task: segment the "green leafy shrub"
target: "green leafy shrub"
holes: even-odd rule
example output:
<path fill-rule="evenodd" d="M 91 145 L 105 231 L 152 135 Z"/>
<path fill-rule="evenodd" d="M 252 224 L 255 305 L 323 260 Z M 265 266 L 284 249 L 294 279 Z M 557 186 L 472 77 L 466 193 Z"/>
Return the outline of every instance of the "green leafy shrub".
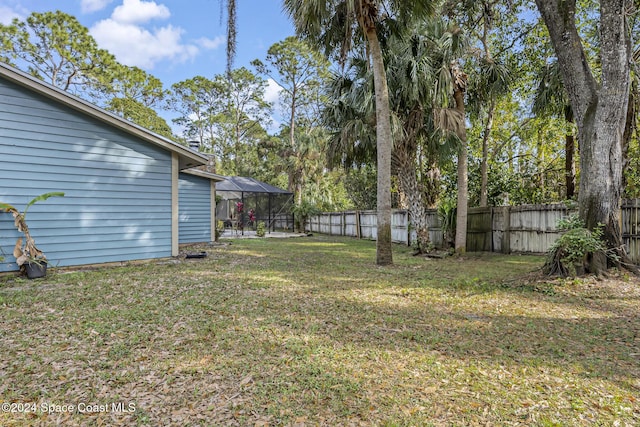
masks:
<path fill-rule="evenodd" d="M 456 214 L 457 210 L 456 205 L 456 201 L 452 199 L 445 199 L 437 206 L 437 213 L 441 226 L 444 237 L 444 246 L 445 248 L 454 246 L 456 223 Z"/>
<path fill-rule="evenodd" d="M 585 226 L 583 221 L 575 214 L 562 219 L 558 223 L 558 227 L 565 232 L 552 246 L 549 250 L 546 262 L 543 270 L 545 274 L 566 277 L 570 275 L 578 275 L 583 273 L 584 266 L 589 255 L 598 252 L 606 252 L 606 247 L 603 238 L 602 226 L 597 227 L 593 230 L 588 230 Z"/>
<path fill-rule="evenodd" d="M 266 234 L 266 225 L 264 221 L 259 221 L 258 223 L 257 221 L 256 232 L 257 236 L 260 237 L 264 237 Z"/>
<path fill-rule="evenodd" d="M 295 221 L 295 228 L 300 232 L 305 232 L 304 228 L 307 220 L 310 216 L 316 215 L 320 213 L 320 210 L 313 204 L 305 200 L 303 200 L 301 204 L 297 204 L 291 209 L 294 215 Z"/>
<path fill-rule="evenodd" d="M 218 220 L 216 223 L 215 236 L 216 242 L 225 230 L 224 222 L 222 220 Z"/>

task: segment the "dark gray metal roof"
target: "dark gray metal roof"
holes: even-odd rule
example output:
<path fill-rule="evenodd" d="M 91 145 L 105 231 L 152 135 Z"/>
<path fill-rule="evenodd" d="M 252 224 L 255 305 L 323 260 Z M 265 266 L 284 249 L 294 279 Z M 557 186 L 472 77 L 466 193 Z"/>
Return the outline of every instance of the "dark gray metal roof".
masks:
<path fill-rule="evenodd" d="M 293 194 L 290 192 L 282 189 L 249 177 L 225 177 L 226 180 L 216 183 L 216 191 L 223 191 L 253 193 L 287 194 Z"/>

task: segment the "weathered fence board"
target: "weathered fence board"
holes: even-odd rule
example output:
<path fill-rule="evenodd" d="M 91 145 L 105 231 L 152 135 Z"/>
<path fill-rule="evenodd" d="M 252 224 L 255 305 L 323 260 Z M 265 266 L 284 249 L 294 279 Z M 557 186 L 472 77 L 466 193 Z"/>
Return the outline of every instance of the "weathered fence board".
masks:
<path fill-rule="evenodd" d="M 409 224 L 409 220 L 407 212 L 403 210 L 396 210 L 392 212 L 391 222 L 392 224 L 391 236 L 392 234 L 392 241 L 402 243 L 409 245 L 411 242 L 410 238 L 411 238 L 410 234 L 411 232 Z"/>
<path fill-rule="evenodd" d="M 557 228 L 558 220 L 577 211 L 562 204 L 554 204 L 511 206 L 480 208 L 470 208 L 468 218 L 467 250 L 471 252 L 476 251 L 486 251 L 508 253 L 545 253 L 561 235 L 562 231 Z M 338 213 L 325 213 L 311 217 L 307 223 L 307 228 L 313 232 L 354 237 L 375 240 L 377 236 L 377 219 L 375 211 L 349 211 Z M 624 200 L 622 205 L 621 226 L 623 242 L 630 257 L 635 263 L 640 263 L 640 199 Z M 410 245 L 417 238 L 406 210 L 394 210 L 392 214 L 392 242 Z M 431 241 L 434 246 L 441 247 L 444 241 L 443 232 L 436 210 L 429 210 L 427 221 Z"/>
<path fill-rule="evenodd" d="M 492 212 L 493 212 L 492 208 L 468 208 L 467 231 L 467 250 L 471 252 L 492 251 L 492 237 Z"/>
<path fill-rule="evenodd" d="M 621 226 L 623 242 L 632 261 L 636 263 L 640 263 L 640 199 L 634 199 L 632 200 L 625 200 L 622 205 L 622 222 Z"/>
<path fill-rule="evenodd" d="M 511 207 L 509 211 L 510 229 L 510 251 L 524 253 L 541 253 L 546 252 L 562 233 L 557 227 L 558 221 L 573 212 L 567 208 L 564 204 L 547 204 L 545 205 L 527 205 Z"/>
<path fill-rule="evenodd" d="M 272 217 L 271 226 L 272 230 L 278 229 L 289 230 L 293 230 L 294 225 L 292 216 L 289 214 L 277 214 Z"/>

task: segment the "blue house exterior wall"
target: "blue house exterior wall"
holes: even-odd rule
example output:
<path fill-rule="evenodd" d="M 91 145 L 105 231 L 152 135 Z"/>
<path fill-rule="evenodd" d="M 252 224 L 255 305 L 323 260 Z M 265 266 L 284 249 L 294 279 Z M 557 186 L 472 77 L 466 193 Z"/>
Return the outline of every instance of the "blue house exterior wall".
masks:
<path fill-rule="evenodd" d="M 37 195 L 52 191 L 63 191 L 66 195 L 62 198 L 53 198 L 32 206 L 26 219 L 38 247 L 44 252 L 53 265 L 67 266 L 170 256 L 172 247 L 171 225 L 172 169 L 172 156 L 169 151 L 153 145 L 6 80 L 0 78 L 0 200 L 13 205 L 22 210 L 27 202 Z M 0 213 L 0 243 L 5 259 L 0 265 L 0 272 L 18 269 L 12 253 L 18 233 L 9 214 Z"/>
<path fill-rule="evenodd" d="M 213 213 L 211 202 L 211 179 L 180 172 L 179 185 L 179 244 L 207 242 L 211 241 L 211 217 Z"/>

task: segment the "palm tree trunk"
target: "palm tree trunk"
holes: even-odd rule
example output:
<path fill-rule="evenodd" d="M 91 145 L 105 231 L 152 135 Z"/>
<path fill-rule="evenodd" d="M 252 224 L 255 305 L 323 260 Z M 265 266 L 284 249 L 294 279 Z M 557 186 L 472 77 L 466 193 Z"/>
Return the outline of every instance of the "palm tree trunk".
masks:
<path fill-rule="evenodd" d="M 227 11 L 228 15 L 227 28 L 227 47 L 226 51 L 227 57 L 226 71 L 227 75 L 230 75 L 233 68 L 233 64 L 235 57 L 236 47 L 237 24 L 236 19 L 237 9 L 236 0 L 227 0 Z"/>
<path fill-rule="evenodd" d="M 539 128 L 537 133 L 536 154 L 536 168 L 539 172 L 538 183 L 540 194 L 543 199 L 545 198 L 545 171 L 544 164 L 545 160 L 544 143 L 542 130 L 543 129 Z"/>
<path fill-rule="evenodd" d="M 296 205 L 300 206 L 302 202 L 302 174 L 297 166 L 295 173 L 291 173 L 289 177 L 289 191 L 295 192 L 294 193 Z M 290 147 L 291 153 L 297 153 L 295 138 L 295 120 L 296 98 L 295 90 L 293 91 L 290 112 L 289 128 Z"/>
<path fill-rule="evenodd" d="M 371 54 L 374 79 L 376 106 L 377 167 L 377 265 L 383 265 L 393 264 L 391 232 L 391 162 L 392 144 L 388 86 L 382 53 L 375 27 L 366 29 L 366 34 Z"/>
<path fill-rule="evenodd" d="M 570 106 L 565 106 L 565 120 L 567 128 L 565 136 L 565 175 L 566 199 L 572 199 L 575 194 L 575 178 L 576 172 L 574 159 L 575 147 L 575 138 L 570 128 L 573 122 L 573 114 Z"/>
<path fill-rule="evenodd" d="M 455 251 L 459 254 L 464 254 L 466 250 L 467 218 L 468 212 L 468 181 L 467 174 L 468 170 L 467 159 L 467 152 L 466 141 L 461 141 L 461 145 L 458 153 L 457 180 L 458 193 L 457 196 L 457 207 L 455 245 Z"/>
<path fill-rule="evenodd" d="M 632 80 L 630 90 L 628 108 L 622 142 L 622 149 L 623 163 L 622 170 L 626 171 L 630 165 L 629 148 L 632 137 L 637 128 L 638 105 L 639 97 L 638 88 L 635 80 Z M 627 178 L 623 171 L 622 182 L 623 192 L 626 188 L 627 184 Z"/>
<path fill-rule="evenodd" d="M 466 249 L 468 202 L 468 172 L 467 149 L 466 130 L 464 122 L 465 113 L 464 98 L 464 88 L 457 84 L 454 93 L 454 97 L 456 105 L 455 109 L 460 112 L 463 118 L 463 122 L 459 132 L 460 146 L 458 154 L 457 177 L 457 188 L 458 192 L 457 197 L 456 229 L 455 240 L 455 251 L 459 254 L 464 254 Z"/>
<path fill-rule="evenodd" d="M 429 230 L 426 205 L 424 198 L 424 190 L 418 180 L 416 169 L 416 153 L 404 144 L 400 147 L 396 147 L 393 153 L 393 158 L 399 182 L 400 189 L 406 196 L 407 207 L 411 226 L 416 230 L 418 251 L 420 253 L 427 251 L 430 243 Z"/>
<path fill-rule="evenodd" d="M 480 207 L 484 207 L 488 206 L 488 144 L 493 124 L 493 120 L 495 108 L 495 100 L 492 99 L 487 113 L 487 117 L 483 134 L 482 147 L 481 176 Z"/>

